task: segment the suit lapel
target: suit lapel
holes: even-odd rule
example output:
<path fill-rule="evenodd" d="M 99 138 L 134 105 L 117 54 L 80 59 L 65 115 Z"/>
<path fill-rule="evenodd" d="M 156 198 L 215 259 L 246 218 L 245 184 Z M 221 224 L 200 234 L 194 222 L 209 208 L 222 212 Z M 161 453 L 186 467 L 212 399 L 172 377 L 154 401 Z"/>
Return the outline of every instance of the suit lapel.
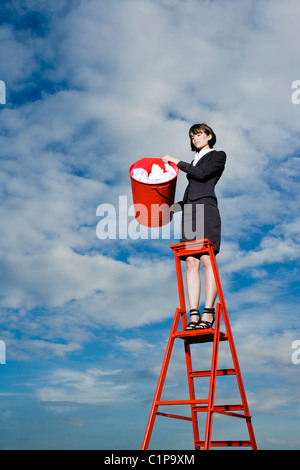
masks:
<path fill-rule="evenodd" d="M 200 159 L 196 164 L 195 166 L 197 167 L 204 163 L 204 162 L 208 156 L 211 156 L 212 152 L 216 152 L 215 148 L 214 150 L 213 148 L 212 150 L 208 152 L 202 157 Z"/>

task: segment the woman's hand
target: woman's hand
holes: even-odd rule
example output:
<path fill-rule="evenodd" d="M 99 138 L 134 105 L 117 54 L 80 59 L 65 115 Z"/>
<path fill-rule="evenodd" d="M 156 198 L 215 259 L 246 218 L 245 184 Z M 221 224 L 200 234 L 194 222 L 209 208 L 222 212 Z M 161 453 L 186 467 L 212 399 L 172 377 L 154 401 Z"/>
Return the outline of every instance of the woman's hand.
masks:
<path fill-rule="evenodd" d="M 176 165 L 178 164 L 180 160 L 171 156 L 167 155 L 165 156 L 161 159 L 165 162 L 163 163 L 167 163 L 171 162 L 176 164 Z"/>

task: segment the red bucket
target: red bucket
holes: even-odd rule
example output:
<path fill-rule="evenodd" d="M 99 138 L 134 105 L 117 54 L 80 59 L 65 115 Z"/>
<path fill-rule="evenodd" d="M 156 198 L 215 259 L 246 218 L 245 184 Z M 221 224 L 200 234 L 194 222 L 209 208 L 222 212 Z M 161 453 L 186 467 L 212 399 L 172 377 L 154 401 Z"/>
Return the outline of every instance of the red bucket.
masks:
<path fill-rule="evenodd" d="M 153 184 L 145 183 L 137 180 L 132 177 L 132 170 L 138 168 L 144 168 L 150 175 L 151 169 L 153 164 L 157 164 L 165 171 L 164 161 L 160 158 L 143 158 L 130 166 L 129 171 L 131 181 L 133 200 L 135 212 L 135 218 L 139 224 L 148 227 L 160 227 L 169 223 L 172 219 L 173 214 L 170 208 L 174 203 L 177 178 L 179 170 L 177 166 L 173 163 L 168 163 L 176 172 L 176 176 L 165 182 Z"/>

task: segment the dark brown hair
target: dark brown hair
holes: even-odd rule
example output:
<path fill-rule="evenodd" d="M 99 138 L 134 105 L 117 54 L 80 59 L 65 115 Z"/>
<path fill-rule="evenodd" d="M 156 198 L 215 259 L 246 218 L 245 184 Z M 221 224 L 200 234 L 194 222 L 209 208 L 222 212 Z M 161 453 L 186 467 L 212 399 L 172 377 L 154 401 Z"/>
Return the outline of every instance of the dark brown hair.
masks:
<path fill-rule="evenodd" d="M 216 142 L 216 136 L 214 132 L 211 127 L 204 123 L 199 123 L 201 124 L 195 124 L 190 128 L 189 133 L 190 140 L 191 146 L 191 150 L 195 152 L 199 152 L 200 150 L 195 147 L 192 141 L 192 137 L 197 134 L 204 132 L 208 135 L 212 136 L 208 143 L 211 149 L 214 146 Z"/>

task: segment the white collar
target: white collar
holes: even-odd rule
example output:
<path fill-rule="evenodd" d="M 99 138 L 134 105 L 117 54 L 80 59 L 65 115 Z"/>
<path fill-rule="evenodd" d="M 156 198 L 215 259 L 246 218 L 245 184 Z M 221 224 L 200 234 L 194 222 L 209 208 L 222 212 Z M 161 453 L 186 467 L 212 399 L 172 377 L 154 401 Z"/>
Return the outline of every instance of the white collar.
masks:
<path fill-rule="evenodd" d="M 196 155 L 193 161 L 193 166 L 195 166 L 202 157 L 207 153 L 215 149 L 211 148 L 208 148 L 210 149 L 201 149 L 199 153 L 196 153 Z"/>

